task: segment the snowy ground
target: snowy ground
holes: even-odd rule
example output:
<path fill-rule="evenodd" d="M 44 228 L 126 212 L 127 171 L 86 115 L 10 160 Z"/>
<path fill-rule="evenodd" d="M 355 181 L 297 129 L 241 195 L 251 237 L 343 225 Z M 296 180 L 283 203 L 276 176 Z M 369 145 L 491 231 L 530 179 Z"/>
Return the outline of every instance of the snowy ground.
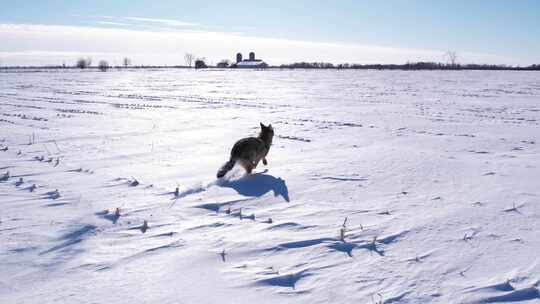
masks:
<path fill-rule="evenodd" d="M 226 71 L 148 70 L 144 71 L 0 73 L 0 303 L 441 303 L 540 302 L 540 72 L 278 71 Z M 226 160 L 235 140 L 258 133 L 259 122 L 272 123 L 276 133 L 266 167 L 260 165 L 256 174 L 246 177 L 238 167 L 222 181 L 215 180 L 216 171 Z M 338 236 L 346 218 L 344 241 Z"/>

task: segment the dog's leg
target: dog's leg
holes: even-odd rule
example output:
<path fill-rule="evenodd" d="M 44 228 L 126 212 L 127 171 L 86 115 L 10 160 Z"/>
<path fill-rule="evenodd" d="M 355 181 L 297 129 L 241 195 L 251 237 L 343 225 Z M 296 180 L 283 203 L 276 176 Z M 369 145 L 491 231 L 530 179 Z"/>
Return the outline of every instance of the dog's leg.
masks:
<path fill-rule="evenodd" d="M 247 160 L 242 160 L 241 163 L 241 165 L 245 170 L 248 174 L 252 174 L 251 173 L 254 167 L 254 165 L 251 161 Z"/>
<path fill-rule="evenodd" d="M 253 169 L 257 166 L 252 163 L 248 163 L 250 164 L 247 164 L 246 168 L 246 172 L 249 174 L 251 174 L 253 170 Z"/>

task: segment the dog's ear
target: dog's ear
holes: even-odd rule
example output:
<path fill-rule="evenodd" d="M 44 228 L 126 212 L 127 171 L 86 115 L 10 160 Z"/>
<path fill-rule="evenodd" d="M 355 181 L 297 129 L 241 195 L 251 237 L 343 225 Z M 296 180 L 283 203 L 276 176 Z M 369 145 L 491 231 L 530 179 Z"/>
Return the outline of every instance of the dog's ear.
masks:
<path fill-rule="evenodd" d="M 269 124 L 268 127 L 270 130 L 273 130 L 273 128 L 271 124 Z"/>
<path fill-rule="evenodd" d="M 262 122 L 260 122 L 261 129 L 265 129 L 266 128 Z"/>

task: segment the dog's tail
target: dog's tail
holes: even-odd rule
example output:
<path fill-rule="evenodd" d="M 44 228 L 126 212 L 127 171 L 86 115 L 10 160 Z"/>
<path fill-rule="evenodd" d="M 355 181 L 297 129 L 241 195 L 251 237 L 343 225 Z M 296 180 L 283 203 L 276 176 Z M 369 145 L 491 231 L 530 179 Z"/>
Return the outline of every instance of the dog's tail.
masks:
<path fill-rule="evenodd" d="M 218 170 L 217 174 L 217 178 L 220 178 L 226 175 L 227 172 L 231 170 L 234 166 L 236 162 L 236 161 L 232 159 L 227 162 Z"/>

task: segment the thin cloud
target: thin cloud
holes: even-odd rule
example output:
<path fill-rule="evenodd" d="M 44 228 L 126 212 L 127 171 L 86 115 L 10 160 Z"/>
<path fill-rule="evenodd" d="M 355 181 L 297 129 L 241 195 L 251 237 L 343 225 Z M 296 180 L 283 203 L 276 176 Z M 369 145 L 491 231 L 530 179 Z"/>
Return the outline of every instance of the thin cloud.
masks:
<path fill-rule="evenodd" d="M 90 15 L 87 17 L 99 19 L 95 23 L 100 25 L 123 26 L 130 26 L 135 29 L 162 30 L 166 30 L 174 31 L 172 30 L 191 28 L 201 26 L 198 23 L 188 22 L 172 19 L 153 18 L 141 17 L 129 16 L 131 17 L 121 16 L 99 15 Z"/>
<path fill-rule="evenodd" d="M 147 23 L 160 24 L 169 26 L 180 27 L 190 27 L 200 25 L 196 23 L 195 23 L 179 21 L 180 20 L 166 19 L 147 18 L 139 17 L 122 17 L 122 19 L 133 21 L 137 21 Z"/>
<path fill-rule="evenodd" d="M 104 25 L 123 26 L 128 26 L 131 24 L 117 22 L 105 21 L 98 21 L 94 22 L 97 24 Z"/>
<path fill-rule="evenodd" d="M 104 19 L 118 19 L 119 17 L 107 15 L 89 15 L 88 17 Z M 73 15 L 76 16 L 78 15 Z"/>

